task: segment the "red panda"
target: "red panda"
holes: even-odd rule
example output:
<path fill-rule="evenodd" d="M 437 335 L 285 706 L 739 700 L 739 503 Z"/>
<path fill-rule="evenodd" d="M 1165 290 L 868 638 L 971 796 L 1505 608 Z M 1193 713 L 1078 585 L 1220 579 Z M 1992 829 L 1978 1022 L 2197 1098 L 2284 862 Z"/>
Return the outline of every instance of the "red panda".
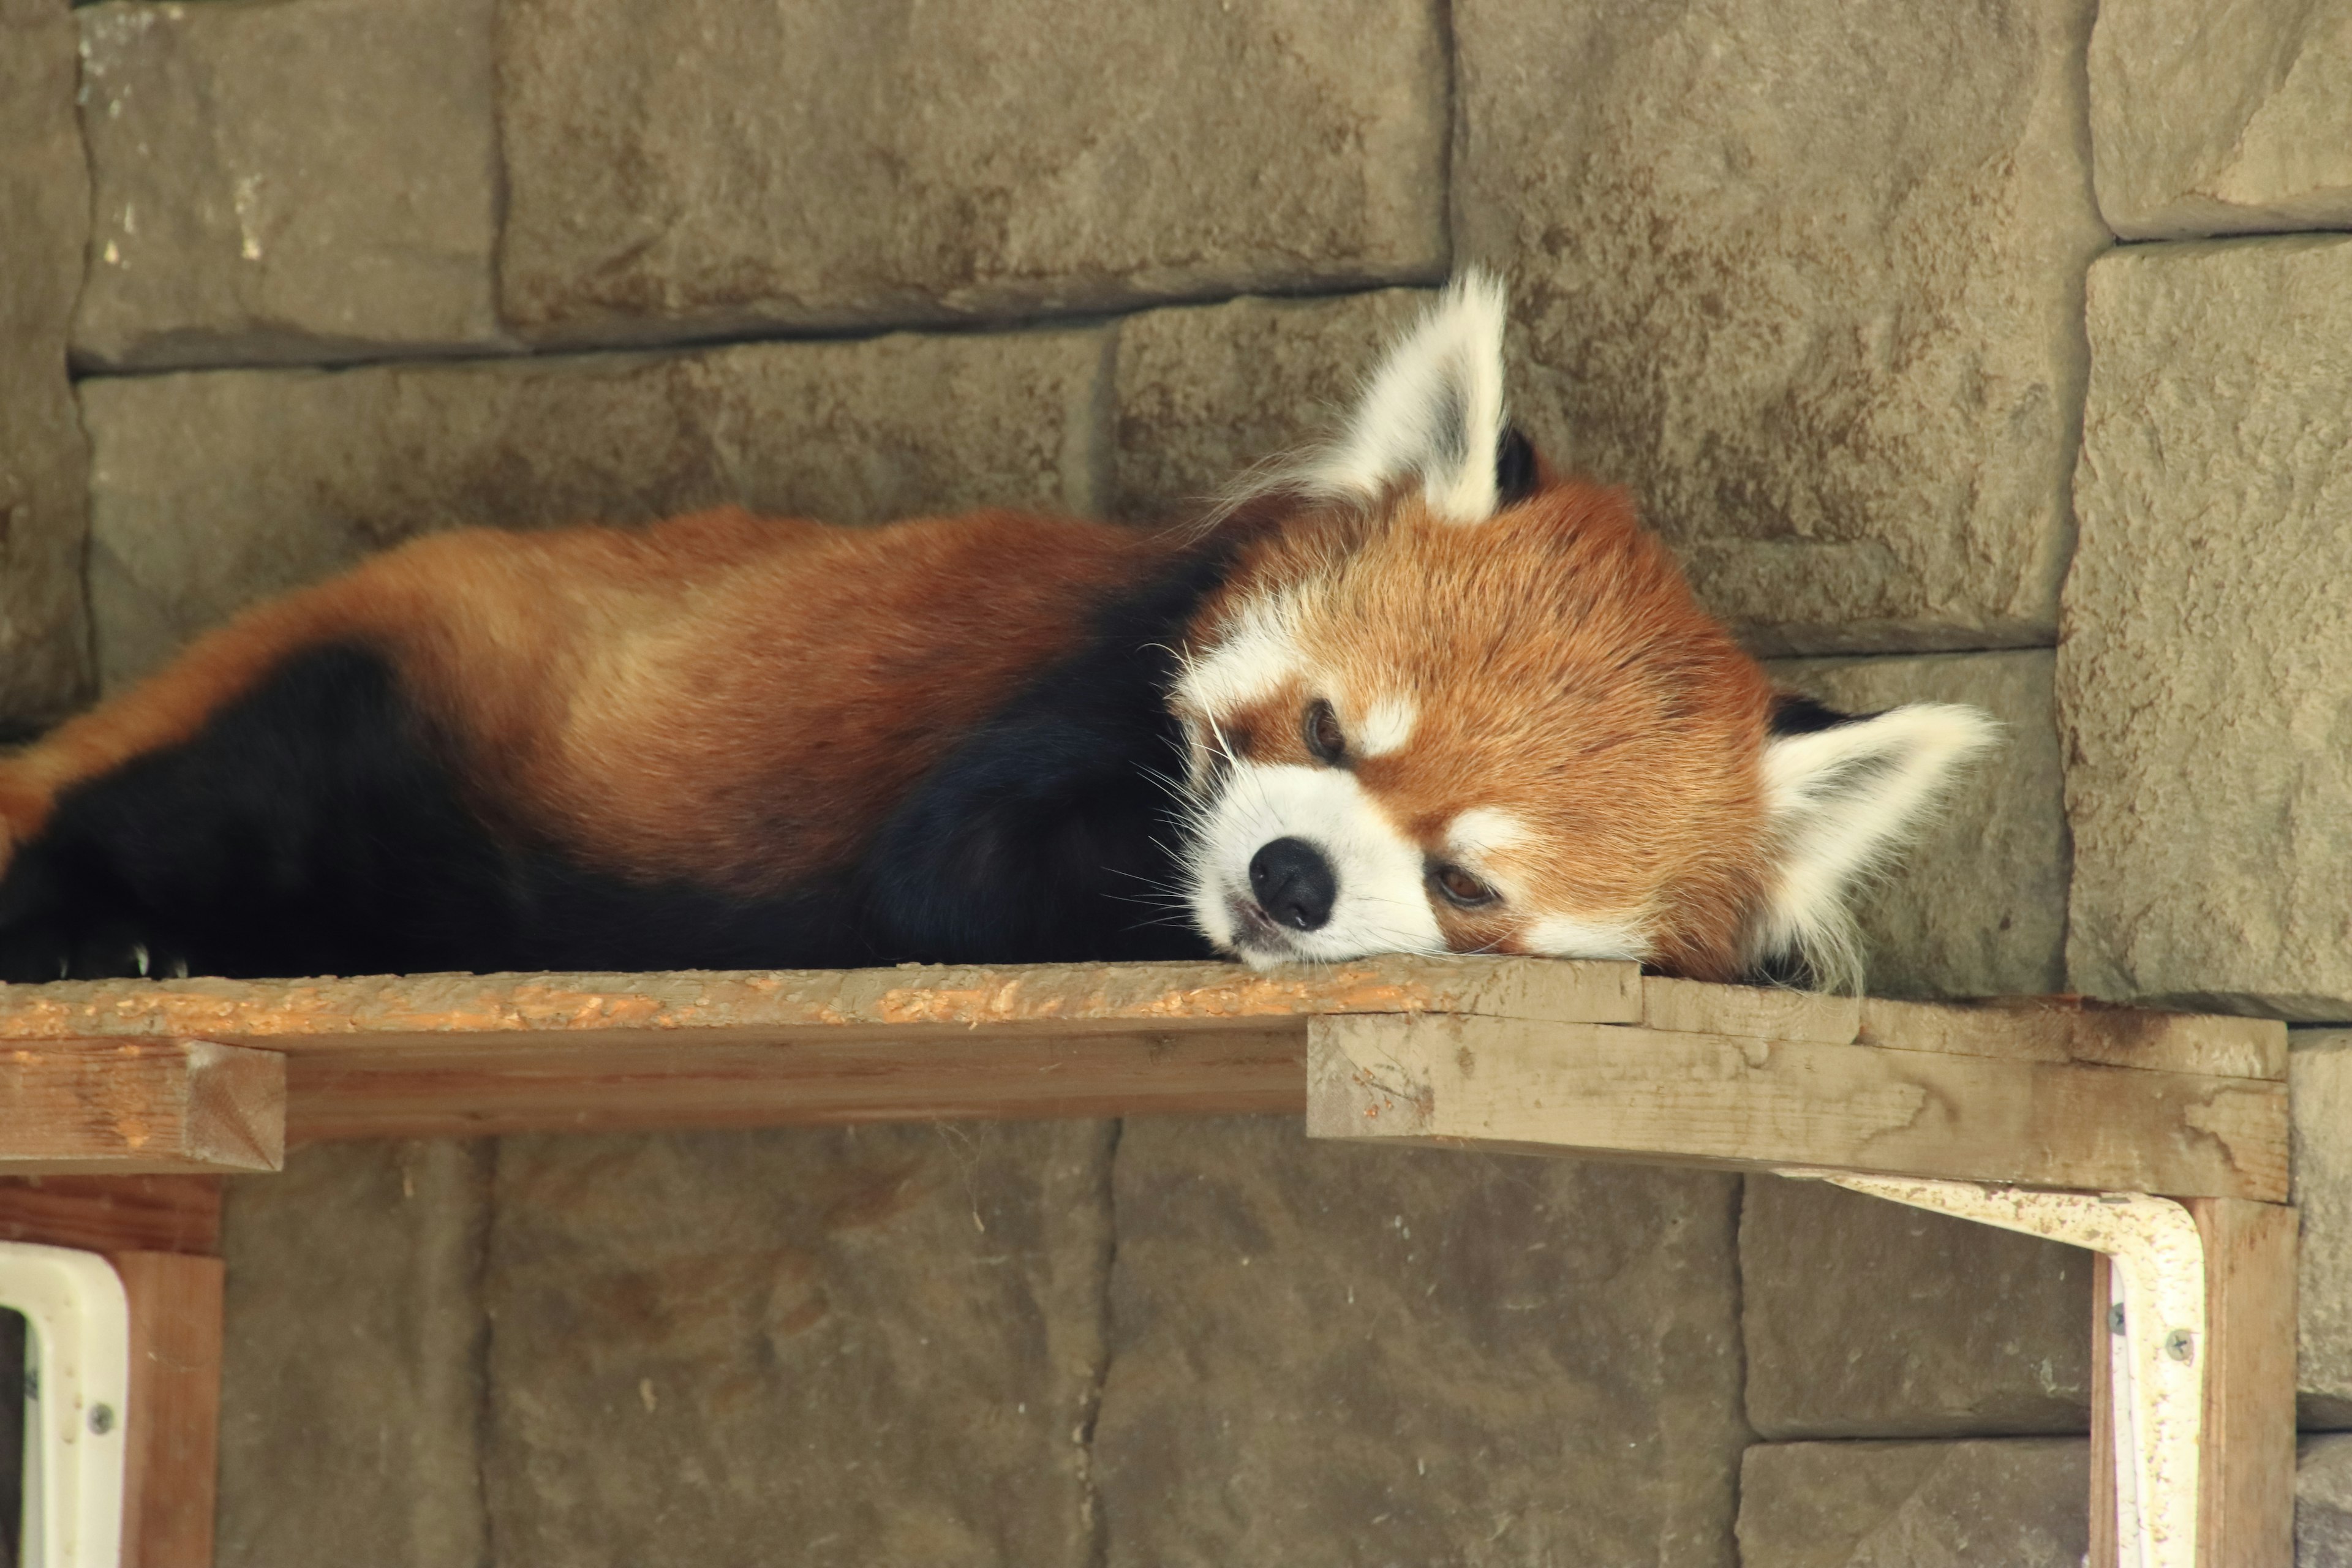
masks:
<path fill-rule="evenodd" d="M 998 510 L 856 531 L 720 510 L 636 531 L 457 531 L 419 541 L 233 621 L 156 676 L 0 763 L 0 977 L 734 967 L 1232 956 L 1260 965 L 1400 951 L 1607 956 L 1710 980 L 1756 973 L 1852 980 L 1843 899 L 1990 730 L 1972 710 L 1922 704 L 1853 720 L 1784 696 L 1696 599 L 1621 492 L 1552 473 L 1505 419 L 1501 289 L 1468 275 L 1397 345 L 1333 445 L 1261 478 L 1205 525 L 1156 531 Z"/>

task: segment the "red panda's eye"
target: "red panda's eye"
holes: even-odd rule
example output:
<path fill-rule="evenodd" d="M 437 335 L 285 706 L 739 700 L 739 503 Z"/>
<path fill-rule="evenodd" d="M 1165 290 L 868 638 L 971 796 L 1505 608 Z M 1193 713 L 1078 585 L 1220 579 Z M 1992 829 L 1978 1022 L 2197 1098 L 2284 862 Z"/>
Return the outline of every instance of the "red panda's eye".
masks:
<path fill-rule="evenodd" d="M 1479 907 L 1495 902 L 1500 896 L 1481 879 L 1459 867 L 1448 864 L 1435 864 L 1429 870 L 1429 880 L 1448 900 L 1458 906 L 1467 908 Z"/>
<path fill-rule="evenodd" d="M 1305 742 L 1311 753 L 1326 764 L 1336 764 L 1343 759 L 1346 750 L 1344 734 L 1332 706 L 1327 701 L 1318 700 L 1309 705 L 1306 711 L 1304 726 Z"/>

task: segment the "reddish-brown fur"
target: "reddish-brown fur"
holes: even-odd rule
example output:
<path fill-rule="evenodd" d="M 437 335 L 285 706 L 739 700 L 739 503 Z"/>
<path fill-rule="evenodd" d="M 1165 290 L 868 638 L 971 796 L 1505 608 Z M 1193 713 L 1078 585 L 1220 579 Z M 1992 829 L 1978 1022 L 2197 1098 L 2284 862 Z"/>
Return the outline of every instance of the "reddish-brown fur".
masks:
<path fill-rule="evenodd" d="M 483 810 L 531 826 L 606 868 L 651 876 L 688 876 L 734 892 L 765 892 L 847 860 L 910 784 L 980 719 L 1084 635 L 1089 608 L 1178 547 L 1169 537 L 1097 523 L 995 511 L 852 531 L 719 509 L 639 531 L 458 531 L 421 540 L 310 590 L 260 606 L 205 637 L 160 674 L 0 764 L 0 854 L 38 833 L 59 790 L 194 734 L 208 716 L 295 651 L 338 640 L 387 650 L 423 711 L 462 752 Z"/>
<path fill-rule="evenodd" d="M 1301 586 L 1300 651 L 1360 700 L 1404 687 L 1419 709 L 1409 745 L 1352 764 L 1393 823 L 1436 858 L 1454 817 L 1473 805 L 1505 808 L 1530 830 L 1510 857 L 1544 912 L 1644 910 L 1654 936 L 1654 962 L 1676 973 L 1729 979 L 1740 970 L 1740 931 L 1764 884 L 1768 847 L 1760 772 L 1773 693 L 1763 670 L 1696 601 L 1665 547 L 1641 529 L 1623 492 L 1573 480 L 1551 485 L 1491 520 L 1468 525 L 1433 520 L 1412 494 L 1373 514 L 1331 510 L 1267 535 L 1245 551 L 1239 571 L 1196 622 L 1195 645 L 1244 598 Z M 1220 716 L 1228 740 L 1254 762 L 1308 763 L 1298 714 L 1316 694 L 1297 682 L 1239 714 Z M 1454 910 L 1439 902 L 1435 908 L 1454 948 L 1522 951 L 1518 913 Z"/>

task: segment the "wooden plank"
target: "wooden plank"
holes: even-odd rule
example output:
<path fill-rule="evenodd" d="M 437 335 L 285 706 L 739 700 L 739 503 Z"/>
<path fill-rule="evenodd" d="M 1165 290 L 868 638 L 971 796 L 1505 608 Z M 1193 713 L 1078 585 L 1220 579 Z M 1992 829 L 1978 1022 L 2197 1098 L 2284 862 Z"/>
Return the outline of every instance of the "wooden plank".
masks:
<path fill-rule="evenodd" d="M 2188 1204 L 2204 1243 L 2207 1288 L 2206 1373 L 2200 1496 L 2198 1568 L 2294 1568 L 2293 1517 L 2295 1458 L 2296 1258 L 2297 1215 L 2293 1209 L 2269 1204 L 2198 1198 Z"/>
<path fill-rule="evenodd" d="M 129 1300 L 131 1331 L 122 1563 L 125 1568 L 209 1568 L 212 1558 L 223 1332 L 223 1265 L 218 1258 L 134 1250 L 111 1257 Z"/>
<path fill-rule="evenodd" d="M 478 1136 L 528 1131 L 578 1131 L 1171 1113 L 1300 1112 L 1305 1106 L 1305 1031 L 1297 1022 L 1281 1027 L 1104 1036 L 1026 1036 L 1012 1038 L 986 1030 L 921 1032 L 898 1039 L 791 1037 L 782 1044 L 704 1044 L 677 1037 L 500 1040 L 495 1052 L 461 1040 L 444 1050 L 289 1057 L 289 1137 L 293 1142 L 378 1137 Z"/>
<path fill-rule="evenodd" d="M 2094 1252 L 2092 1276 L 2091 1432 L 2089 1448 L 2088 1547 L 2084 1568 L 2120 1568 L 2116 1505 L 2112 1352 L 2113 1330 L 2111 1324 L 2112 1262 L 2107 1254 Z"/>
<path fill-rule="evenodd" d="M 1859 1032 L 1863 1002 L 1858 996 L 1816 994 L 1780 988 L 1727 985 L 1646 975 L 1643 982 L 1644 1010 L 1641 1022 L 1651 1029 L 1841 1044 L 1853 1041 Z"/>
<path fill-rule="evenodd" d="M 0 1043 L 193 1037 L 297 1052 L 446 1045 L 448 1037 L 661 1033 L 754 1044 L 803 1033 L 904 1039 L 913 1031 L 984 1030 L 1041 1035 L 1223 1028 L 1336 1012 L 1463 1012 L 1557 1020 L 1633 1021 L 1641 1017 L 1640 973 L 1635 964 L 1537 959 L 1404 956 L 1332 965 L 1295 965 L 1265 972 L 1218 963 L 667 973 L 437 975 L 259 983 L 198 979 L 0 986 Z"/>
<path fill-rule="evenodd" d="M 2012 998 L 1969 1004 L 1921 1003 L 1869 998 L 1861 1003 L 1860 1041 L 1893 1048 L 2051 1062 L 2075 1062 L 2284 1081 L 2287 1074 L 2286 1025 L 2273 1019 L 2177 1014 L 2104 1005 L 2078 997 Z"/>
<path fill-rule="evenodd" d="M 0 1050 L 0 1173 L 268 1171 L 282 1165 L 285 1095 L 284 1059 L 273 1052 L 184 1039 L 62 1042 Z"/>
<path fill-rule="evenodd" d="M 1745 1040 L 1636 1028 L 1450 1016 L 1318 1018 L 1309 1025 L 1308 1132 L 1319 1136 L 1388 1139 L 1762 1169 L 1798 1165 L 1869 1173 L 2175 1194 L 2283 1199 L 2288 1176 L 2285 1086 L 2273 1082 L 1803 1042 Z"/>
<path fill-rule="evenodd" d="M 214 1255 L 219 1249 L 221 1183 L 215 1175 L 146 1175 L 117 1176 L 59 1175 L 0 1178 L 0 1240 L 26 1241 L 107 1253 L 146 1251 Z"/>

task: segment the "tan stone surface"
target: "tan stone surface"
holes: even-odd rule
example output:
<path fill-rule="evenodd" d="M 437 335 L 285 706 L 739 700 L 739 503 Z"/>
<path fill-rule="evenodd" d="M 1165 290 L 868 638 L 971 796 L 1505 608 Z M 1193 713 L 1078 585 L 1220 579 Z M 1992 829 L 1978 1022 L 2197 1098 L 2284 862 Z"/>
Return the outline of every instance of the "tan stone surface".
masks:
<path fill-rule="evenodd" d="M 2132 247 L 2101 261 L 2090 272 L 2089 321 L 2094 359 L 2075 492 L 2081 538 L 2066 587 L 2067 633 L 2056 676 L 2075 859 L 2068 945 L 2070 985 L 2087 994 L 2326 1021 L 2352 1020 L 2352 625 L 2343 590 L 2352 569 L 2352 238 L 2285 238 Z"/>
<path fill-rule="evenodd" d="M 2340 1568 L 2352 1562 L 2352 1434 L 2331 1434 L 2304 1439 L 2299 1447 L 2295 1483 L 2294 1531 L 2296 1568 Z"/>
<path fill-rule="evenodd" d="M 1462 130 L 1454 165 L 1455 255 L 1507 269 L 1522 327 L 1517 398 L 1538 445 L 1635 492 L 1647 516 L 1678 546 L 1704 597 L 1768 653 L 2048 645 L 2066 551 L 2068 469 L 2084 372 L 2079 297 L 2084 263 L 2108 242 L 2088 192 L 2080 77 L 2089 0 L 1929 7 L 1892 0 L 1717 0 L 1668 8 L 1468 0 L 1454 6 Z"/>
<path fill-rule="evenodd" d="M 1916 997 L 2045 994 L 2063 990 L 2065 919 L 2070 856 L 2053 703 L 2053 653 L 2030 651 L 1845 660 L 1788 660 L 1771 666 L 1776 679 L 1849 713 L 1874 712 L 1908 701 L 1959 702 L 1979 708 L 2003 725 L 2002 744 L 1958 781 L 1909 851 L 1856 905 L 1871 994 Z"/>
<path fill-rule="evenodd" d="M 1205 1568 L 1218 1564 L 1730 1564 L 1733 1469 L 1740 1446 L 1729 1179 L 1710 1173 L 1307 1142 L 1293 1120 L 1129 1121 L 1115 1162 L 1118 1243 L 1112 1290 L 1112 1357 L 1093 1457 L 1112 1568 Z"/>
<path fill-rule="evenodd" d="M 2084 1251 L 1814 1183 L 1760 1176 L 1748 1180 L 1740 1235 L 1748 1415 L 1768 1437 L 1943 1436 L 2084 1432 L 2088 1426 L 2091 1255 Z"/>
<path fill-rule="evenodd" d="M 233 1181 L 227 1189 L 223 1240 L 227 1275 L 216 1568 L 281 1568 L 295 1563 L 362 1563 L 385 1568 L 443 1568 L 490 1560 L 480 1479 L 484 1327 L 479 1268 L 488 1195 L 489 1148 L 482 1143 L 331 1144 L 294 1152 L 281 1174 Z"/>
<path fill-rule="evenodd" d="M 237 371 L 84 381 L 79 395 L 94 446 L 91 578 L 100 667 L 110 689 L 152 669 L 187 638 L 247 604 L 349 566 L 366 554 L 428 530 L 467 523 L 535 525 L 593 520 L 633 522 L 723 501 L 853 523 L 996 502 L 1091 511 L 1097 496 L 1104 334 L 1092 331 L 752 345 L 664 356 L 607 355 L 462 364 L 373 366 L 340 372 Z"/>
<path fill-rule="evenodd" d="M 2299 1423 L 2307 1427 L 2352 1428 L 2352 1030 L 2294 1031 L 2289 1073 L 2293 1126 L 2293 1201 L 2300 1212 L 2297 1299 L 2299 1324 L 2297 1371 Z"/>
<path fill-rule="evenodd" d="M 501 255 L 502 300 L 512 321 L 537 337 L 619 339 L 769 322 L 804 326 L 1059 310 L 1263 288 L 1429 279 L 1445 267 L 1442 177 L 1449 95 L 1438 8 L 1423 0 L 1286 0 L 1244 7 L 1212 0 L 1136 7 L 1072 0 L 757 7 L 717 0 L 530 0 L 501 9 L 499 67 L 509 206 Z"/>
<path fill-rule="evenodd" d="M 1330 300 L 1242 300 L 1221 305 L 1164 309 L 1128 318 L 1118 325 L 1111 510 L 1116 515 L 1150 518 L 1200 510 L 1248 467 L 1331 436 L 1392 340 L 1412 323 L 1433 297 L 1426 291 L 1393 289 Z"/>
<path fill-rule="evenodd" d="M 2091 132 L 2100 209 L 2119 236 L 2143 238 L 2343 226 L 2352 223 L 2352 10 L 2336 0 L 2113 0 L 2102 5 L 2088 50 Z"/>
<path fill-rule="evenodd" d="M 9 0 L 0 10 L 0 722 L 51 719 L 76 705 L 91 684 L 88 624 L 80 567 L 87 530 L 87 445 L 78 423 L 67 372 L 67 340 L 89 227 L 89 186 L 75 114 L 77 32 L 63 0 Z"/>
<path fill-rule="evenodd" d="M 2002 1441 L 1770 1445 L 1749 1448 L 1742 1467 L 1739 1538 L 1742 1568 L 2078 1568 L 2087 1548 L 2087 1440 L 2024 1438 Z"/>
<path fill-rule="evenodd" d="M 301 0 L 301 4 L 170 5 L 120 0 L 79 11 L 84 59 L 82 119 L 96 189 L 88 282 L 75 326 L 76 354 L 99 363 L 150 365 L 309 362 L 501 342 L 492 289 L 499 182 L 490 51 L 491 0 Z"/>
<path fill-rule="evenodd" d="M 492 1403 L 486 1480 L 500 1560 L 520 1563 L 792 1563 L 812 1568 L 886 1563 L 1081 1568 L 1092 1549 L 1085 1441 L 1100 1384 L 1103 1290 L 1111 1251 L 1108 1123 L 879 1126 L 826 1132 L 510 1139 L 500 1144 L 489 1273 Z"/>

